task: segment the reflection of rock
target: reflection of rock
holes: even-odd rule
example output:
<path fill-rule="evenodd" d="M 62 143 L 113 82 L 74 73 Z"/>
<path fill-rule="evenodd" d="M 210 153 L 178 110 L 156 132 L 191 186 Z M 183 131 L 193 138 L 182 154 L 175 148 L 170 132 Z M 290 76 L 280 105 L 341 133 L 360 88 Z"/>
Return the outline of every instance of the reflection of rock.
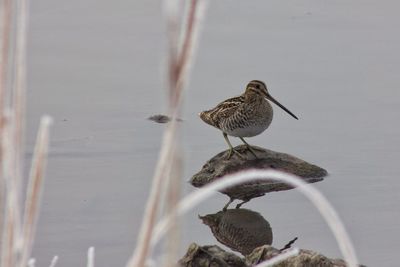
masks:
<path fill-rule="evenodd" d="M 217 267 L 244 267 L 246 266 L 243 259 L 232 253 L 226 252 L 217 246 L 200 246 L 194 243 L 192 243 L 189 247 L 186 253 L 183 258 L 179 262 L 179 266 L 190 267 L 210 267 L 208 266 Z"/>
<path fill-rule="evenodd" d="M 235 154 L 228 160 L 226 159 L 228 150 L 220 153 L 213 157 L 203 166 L 202 170 L 193 176 L 190 181 L 193 186 L 197 187 L 201 187 L 225 175 L 239 171 L 253 168 L 258 169 L 274 169 L 283 171 L 294 174 L 302 178 L 306 182 L 311 183 L 321 181 L 327 175 L 327 171 L 317 166 L 285 153 L 281 153 L 258 147 L 252 146 L 256 152 L 257 158 L 254 157 L 244 145 L 234 147 L 238 151 L 246 158 L 242 159 Z M 254 181 L 245 183 L 222 190 L 221 192 L 229 196 L 231 200 L 238 199 L 247 201 L 253 198 L 263 196 L 265 193 L 290 189 L 293 188 L 281 182 L 273 180 L 261 180 L 256 177 Z"/>
<path fill-rule="evenodd" d="M 217 246 L 200 246 L 194 243 L 189 247 L 187 252 L 183 258 L 179 261 L 179 265 L 183 267 L 207 267 L 211 266 L 216 267 L 246 267 L 255 266 L 255 265 L 273 257 L 279 254 L 279 250 L 267 245 L 257 248 L 249 255 L 244 260 L 233 254 L 226 252 Z M 340 259 L 330 259 L 316 252 L 308 250 L 300 250 L 300 253 L 296 256 L 291 257 L 273 266 L 276 267 L 345 267 L 346 265 L 344 261 Z"/>
<path fill-rule="evenodd" d="M 244 255 L 248 255 L 256 248 L 263 245 L 268 245 L 272 244 L 273 235 L 272 234 L 272 230 L 269 224 L 259 213 L 246 209 L 227 209 L 229 210 L 219 212 L 215 214 L 211 214 L 203 216 L 199 216 L 203 223 L 209 226 L 213 234 L 218 241 L 235 251 L 237 251 Z"/>

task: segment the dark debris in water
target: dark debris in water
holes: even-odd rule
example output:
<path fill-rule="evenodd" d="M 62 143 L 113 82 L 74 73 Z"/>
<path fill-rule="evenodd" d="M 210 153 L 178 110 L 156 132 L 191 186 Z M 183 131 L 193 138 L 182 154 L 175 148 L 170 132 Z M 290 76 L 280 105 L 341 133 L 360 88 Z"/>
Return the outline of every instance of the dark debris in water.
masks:
<path fill-rule="evenodd" d="M 171 121 L 171 117 L 170 117 L 166 115 L 160 114 L 155 114 L 157 115 L 153 115 L 147 118 L 149 120 L 153 121 L 157 123 L 167 123 Z M 177 119 L 177 121 L 182 121 L 182 119 Z"/>
<path fill-rule="evenodd" d="M 159 123 L 166 123 L 170 121 L 171 119 L 171 118 L 165 115 L 159 114 L 155 114 L 157 115 L 153 115 L 149 117 L 148 116 L 148 120 L 149 120 Z"/>

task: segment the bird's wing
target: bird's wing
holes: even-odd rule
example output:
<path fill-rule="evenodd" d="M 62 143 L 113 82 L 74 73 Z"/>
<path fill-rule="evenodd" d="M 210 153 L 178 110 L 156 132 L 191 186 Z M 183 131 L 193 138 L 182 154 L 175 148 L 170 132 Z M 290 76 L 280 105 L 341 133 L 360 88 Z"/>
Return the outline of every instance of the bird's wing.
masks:
<path fill-rule="evenodd" d="M 214 108 L 210 110 L 200 113 L 200 116 L 202 120 L 209 124 L 218 128 L 219 128 L 219 123 L 223 120 L 233 115 L 238 109 L 244 101 L 244 97 L 242 96 L 238 96 L 236 97 L 230 98 L 220 103 Z"/>

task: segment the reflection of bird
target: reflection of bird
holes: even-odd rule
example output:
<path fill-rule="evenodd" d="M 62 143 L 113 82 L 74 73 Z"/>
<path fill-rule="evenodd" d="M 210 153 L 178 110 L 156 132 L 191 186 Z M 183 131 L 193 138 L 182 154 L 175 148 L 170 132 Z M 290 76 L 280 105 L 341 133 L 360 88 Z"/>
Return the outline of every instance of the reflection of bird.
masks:
<path fill-rule="evenodd" d="M 273 235 L 272 230 L 269 223 L 259 213 L 246 209 L 229 209 L 225 211 L 221 211 L 215 214 L 210 214 L 203 216 L 199 216 L 199 217 L 205 225 L 209 226 L 213 234 L 218 241 L 232 249 L 239 252 L 245 256 L 251 253 L 254 249 L 263 245 L 272 245 Z"/>
<path fill-rule="evenodd" d="M 240 157 L 242 157 L 239 152 L 233 149 L 227 135 L 238 137 L 241 139 L 254 156 L 256 156 L 255 152 L 243 138 L 256 136 L 268 128 L 273 118 L 273 111 L 271 106 L 267 99 L 276 104 L 296 119 L 299 119 L 292 113 L 277 101 L 268 93 L 267 88 L 264 82 L 256 80 L 249 82 L 244 93 L 240 96 L 231 98 L 224 101 L 219 104 L 214 108 L 210 110 L 201 112 L 200 117 L 203 121 L 221 130 L 226 141 L 230 149 L 228 156 L 228 160 L 234 152 Z"/>

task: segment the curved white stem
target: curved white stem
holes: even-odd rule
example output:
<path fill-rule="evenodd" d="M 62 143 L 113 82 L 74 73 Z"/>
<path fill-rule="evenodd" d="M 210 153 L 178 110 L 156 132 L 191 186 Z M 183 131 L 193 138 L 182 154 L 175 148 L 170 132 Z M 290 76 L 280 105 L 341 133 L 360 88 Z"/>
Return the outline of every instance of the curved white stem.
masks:
<path fill-rule="evenodd" d="M 298 255 L 300 251 L 298 248 L 294 248 L 286 252 L 280 254 L 272 258 L 257 265 L 254 267 L 267 267 L 272 266 L 281 262 L 291 257 Z"/>
<path fill-rule="evenodd" d="M 358 267 L 358 260 L 353 245 L 341 220 L 335 210 L 326 198 L 313 186 L 304 182 L 304 181 L 293 175 L 273 170 L 249 170 L 225 176 L 217 181 L 207 185 L 200 189 L 188 195 L 180 201 L 176 208 L 176 216 L 182 215 L 195 206 L 206 199 L 217 191 L 238 184 L 254 180 L 254 176 L 258 179 L 272 179 L 282 181 L 298 189 L 302 193 L 312 202 L 321 214 L 333 233 L 343 256 L 349 267 Z M 154 233 L 152 240 L 152 247 L 159 241 L 173 222 L 168 214 L 157 224 Z"/>

